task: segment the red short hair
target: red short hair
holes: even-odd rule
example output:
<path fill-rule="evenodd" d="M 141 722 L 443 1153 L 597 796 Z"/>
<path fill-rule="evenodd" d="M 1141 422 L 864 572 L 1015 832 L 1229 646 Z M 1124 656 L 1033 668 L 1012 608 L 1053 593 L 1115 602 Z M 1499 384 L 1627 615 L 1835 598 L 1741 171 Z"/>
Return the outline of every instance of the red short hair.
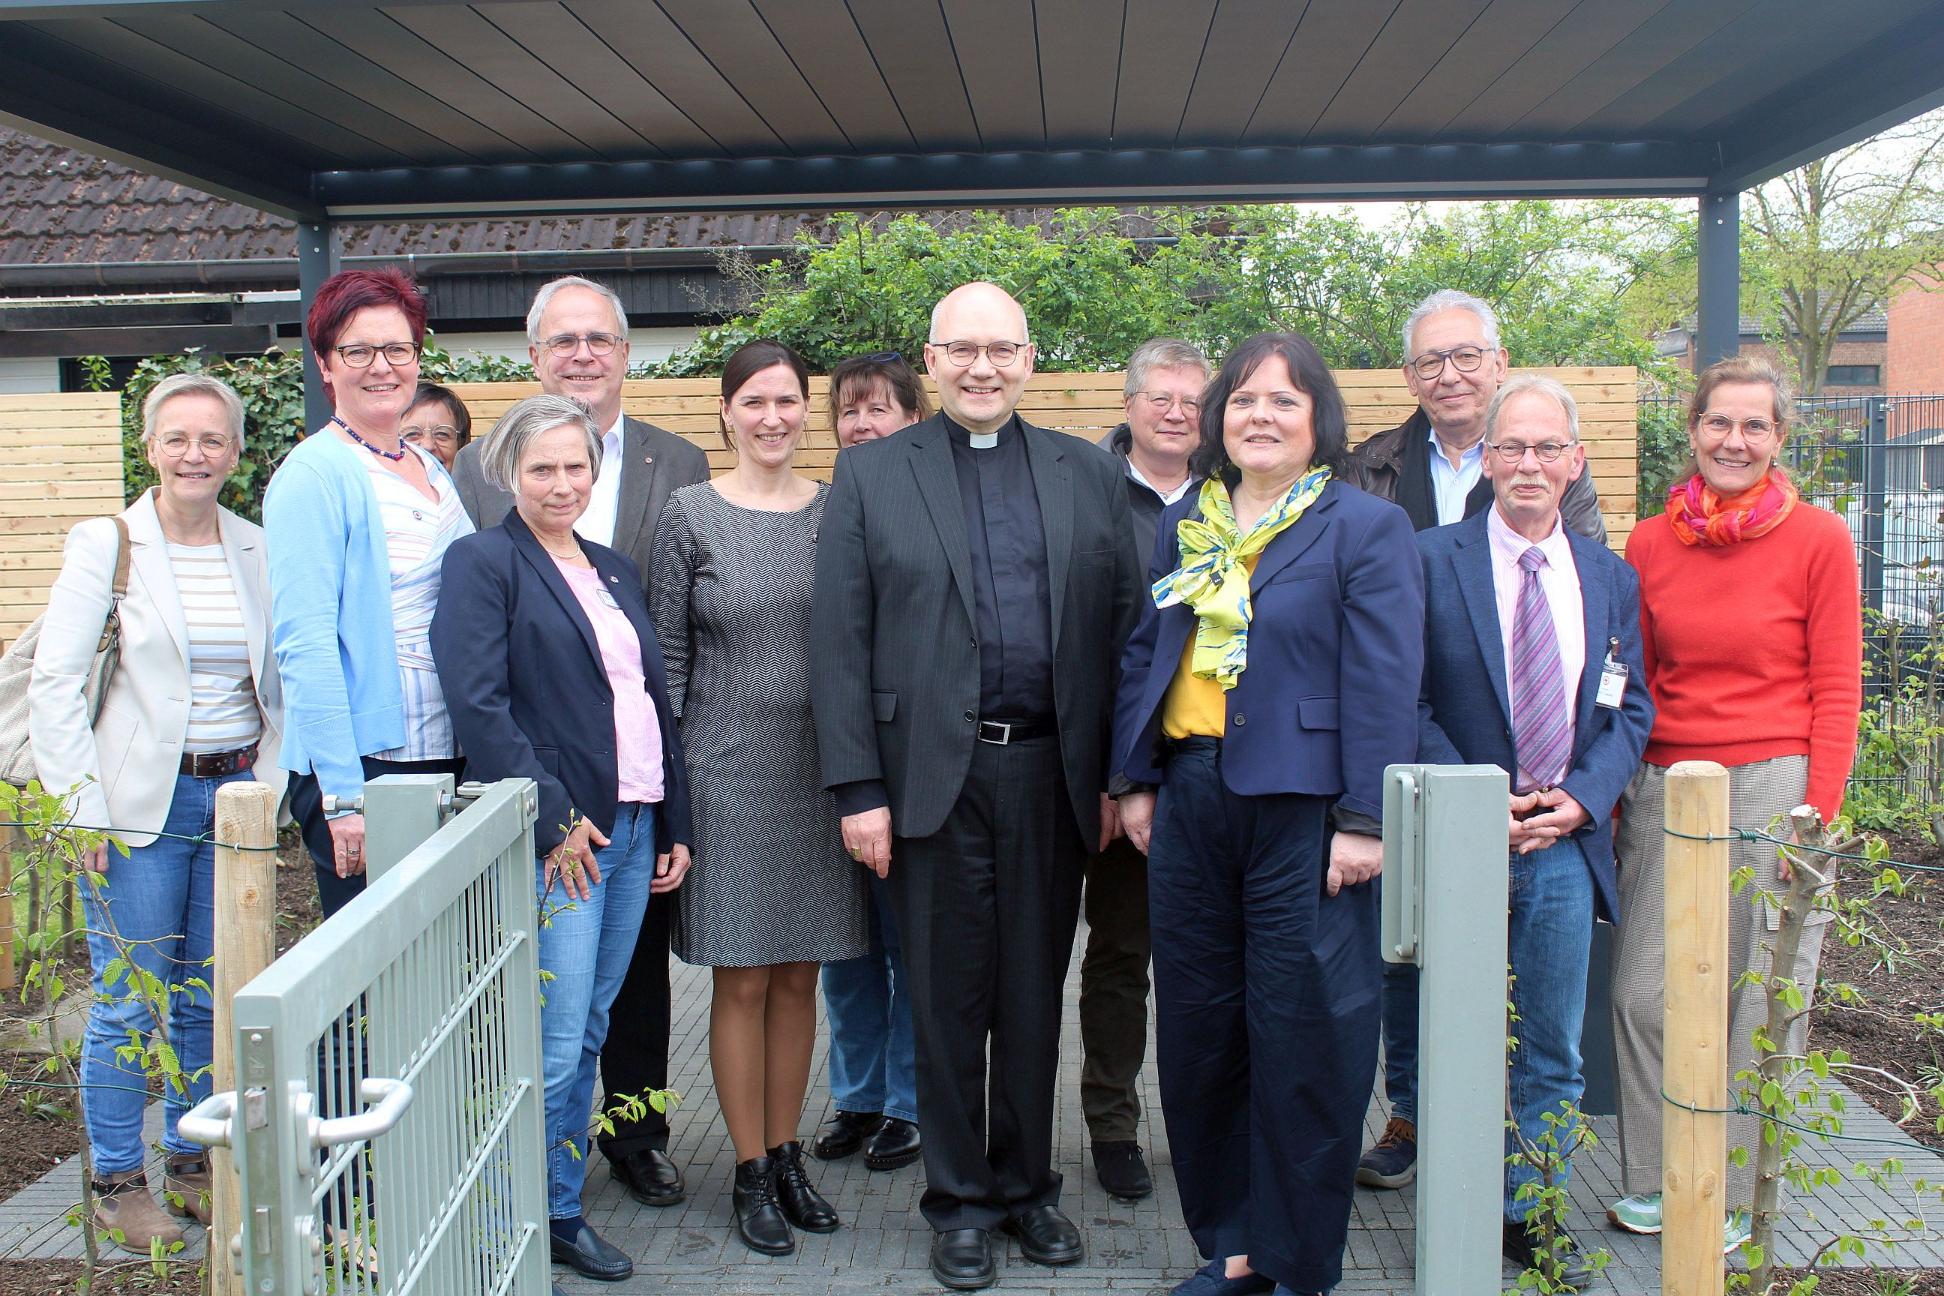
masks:
<path fill-rule="evenodd" d="M 369 270 L 363 269 L 346 270 L 330 277 L 320 286 L 307 312 L 306 331 L 313 350 L 320 357 L 331 349 L 352 313 L 369 307 L 395 306 L 405 314 L 415 343 L 423 343 L 427 314 L 426 302 L 413 279 L 395 266 Z"/>

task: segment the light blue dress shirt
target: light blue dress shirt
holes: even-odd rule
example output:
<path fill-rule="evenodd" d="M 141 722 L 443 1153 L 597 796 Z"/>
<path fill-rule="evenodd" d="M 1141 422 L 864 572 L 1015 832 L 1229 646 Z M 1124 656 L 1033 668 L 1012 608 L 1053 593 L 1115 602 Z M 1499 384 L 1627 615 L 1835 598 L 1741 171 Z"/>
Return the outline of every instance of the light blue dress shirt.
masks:
<path fill-rule="evenodd" d="M 1484 445 L 1482 438 L 1462 453 L 1455 469 L 1433 429 L 1427 434 L 1430 445 L 1430 481 L 1435 501 L 1439 525 L 1449 525 L 1464 519 L 1465 500 L 1481 479 Z"/>

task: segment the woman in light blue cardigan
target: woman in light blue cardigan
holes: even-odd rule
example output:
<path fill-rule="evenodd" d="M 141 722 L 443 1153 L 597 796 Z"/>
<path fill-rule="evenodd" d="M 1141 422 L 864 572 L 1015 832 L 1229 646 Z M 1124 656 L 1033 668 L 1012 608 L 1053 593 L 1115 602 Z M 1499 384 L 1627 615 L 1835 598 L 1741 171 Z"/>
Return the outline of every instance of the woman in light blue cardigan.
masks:
<path fill-rule="evenodd" d="M 424 301 L 409 277 L 390 269 L 346 271 L 325 281 L 310 307 L 306 330 L 334 404 L 334 416 L 291 451 L 272 478 L 265 500 L 274 647 L 284 684 L 286 715 L 281 763 L 294 774 L 290 803 L 314 862 L 323 912 L 330 916 L 364 889 L 363 816 L 355 813 L 325 814 L 326 795 L 347 804 L 369 779 L 384 773 L 459 772 L 462 767 L 432 661 L 428 638 L 445 547 L 472 530 L 449 475 L 433 456 L 401 440 L 401 422 L 416 388 L 425 317 Z"/>

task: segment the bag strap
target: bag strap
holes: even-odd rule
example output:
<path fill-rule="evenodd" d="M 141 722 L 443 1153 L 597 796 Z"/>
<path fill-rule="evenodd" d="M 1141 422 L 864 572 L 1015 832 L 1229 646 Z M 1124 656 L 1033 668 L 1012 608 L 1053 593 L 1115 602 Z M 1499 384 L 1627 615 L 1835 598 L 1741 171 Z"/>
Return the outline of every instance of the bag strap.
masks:
<path fill-rule="evenodd" d="M 118 514 L 112 517 L 118 534 L 118 553 L 112 588 L 114 605 L 118 605 L 127 592 L 130 568 L 132 544 L 127 524 L 123 517 Z"/>

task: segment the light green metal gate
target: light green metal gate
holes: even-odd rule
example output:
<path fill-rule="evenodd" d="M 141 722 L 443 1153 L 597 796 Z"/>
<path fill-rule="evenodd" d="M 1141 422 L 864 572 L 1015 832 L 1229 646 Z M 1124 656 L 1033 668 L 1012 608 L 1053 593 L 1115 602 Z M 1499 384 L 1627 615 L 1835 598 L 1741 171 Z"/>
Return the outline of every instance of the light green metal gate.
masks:
<path fill-rule="evenodd" d="M 242 1230 L 232 1247 L 252 1296 L 385 1293 L 391 1296 L 545 1296 L 549 1289 L 532 822 L 538 808 L 533 783 L 518 779 L 455 794 L 450 778 L 372 782 L 365 797 L 373 854 L 390 856 L 362 895 L 315 930 L 241 991 L 234 1001 L 238 1090 L 214 1096 L 181 1121 L 184 1137 L 232 1146 L 242 1182 Z M 414 847 L 399 838 L 393 808 L 410 808 L 422 832 L 445 822 Z"/>

